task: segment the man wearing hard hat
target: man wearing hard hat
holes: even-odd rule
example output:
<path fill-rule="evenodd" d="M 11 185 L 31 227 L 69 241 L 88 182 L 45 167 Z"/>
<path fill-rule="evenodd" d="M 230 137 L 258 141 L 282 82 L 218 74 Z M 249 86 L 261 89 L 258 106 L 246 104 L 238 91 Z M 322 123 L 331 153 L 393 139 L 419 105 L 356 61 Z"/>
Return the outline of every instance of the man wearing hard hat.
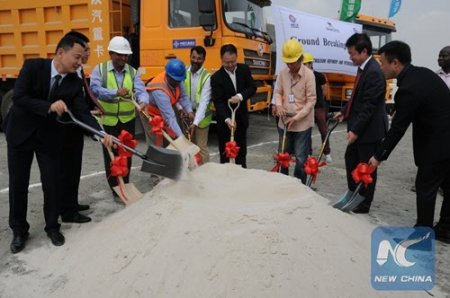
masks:
<path fill-rule="evenodd" d="M 170 59 L 166 65 L 165 70 L 156 76 L 151 82 L 147 84 L 147 90 L 149 93 L 149 104 L 147 108 L 148 113 L 153 116 L 161 116 L 164 120 L 169 129 L 173 131 L 177 137 L 184 135 L 176 118 L 175 110 L 182 110 L 188 114 L 190 122 L 192 123 L 194 116 L 191 102 L 189 98 L 186 94 L 184 84 L 181 83 L 186 79 L 186 68 L 184 63 L 178 59 Z"/>
<path fill-rule="evenodd" d="M 286 124 L 287 138 L 286 151 L 295 155 L 296 163 L 294 173 L 295 177 L 306 183 L 306 174 L 304 168 L 304 164 L 310 151 L 310 141 L 312 128 L 314 124 L 314 107 L 316 100 L 316 95 L 315 78 L 313 72 L 306 67 L 302 66 L 303 56 L 303 45 L 296 39 L 289 39 L 283 44 L 282 53 L 282 59 L 287 65 L 278 74 L 274 92 L 274 96 L 277 114 L 280 118 L 277 126 L 283 130 Z M 288 168 L 283 168 L 281 173 L 288 174 Z"/>
<path fill-rule="evenodd" d="M 143 83 L 135 68 L 127 64 L 128 57 L 132 52 L 128 40 L 121 36 L 116 36 L 111 39 L 108 48 L 109 54 L 111 59 L 96 66 L 91 75 L 90 87 L 105 111 L 104 116 L 99 120 L 103 126 L 105 131 L 111 135 L 118 136 L 123 129 L 134 135 L 135 131 L 135 105 L 131 102 L 133 93 L 141 108 L 148 104 L 149 99 Z M 110 158 L 107 149 L 103 148 L 106 175 L 109 184 L 111 188 L 117 186 L 117 179 L 110 176 Z M 129 183 L 129 174 L 123 178 L 125 183 Z M 131 165 L 131 158 L 128 158 L 128 168 L 130 171 Z"/>

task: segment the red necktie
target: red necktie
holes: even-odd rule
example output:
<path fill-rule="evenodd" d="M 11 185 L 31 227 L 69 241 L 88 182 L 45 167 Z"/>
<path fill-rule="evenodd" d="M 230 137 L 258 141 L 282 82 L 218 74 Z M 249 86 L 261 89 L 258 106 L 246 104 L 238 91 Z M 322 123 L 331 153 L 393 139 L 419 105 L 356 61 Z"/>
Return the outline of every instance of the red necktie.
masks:
<path fill-rule="evenodd" d="M 359 66 L 358 69 L 351 96 L 348 103 L 347 104 L 344 116 L 345 120 L 346 119 L 348 118 L 350 113 L 351 107 L 356 89 L 360 78 L 363 71 Z"/>
<path fill-rule="evenodd" d="M 84 88 L 88 95 L 88 96 L 94 104 L 99 111 L 103 114 L 105 113 L 105 111 L 98 101 L 98 100 L 92 92 L 89 85 L 83 69 L 82 68 L 81 73 L 83 81 Z"/>

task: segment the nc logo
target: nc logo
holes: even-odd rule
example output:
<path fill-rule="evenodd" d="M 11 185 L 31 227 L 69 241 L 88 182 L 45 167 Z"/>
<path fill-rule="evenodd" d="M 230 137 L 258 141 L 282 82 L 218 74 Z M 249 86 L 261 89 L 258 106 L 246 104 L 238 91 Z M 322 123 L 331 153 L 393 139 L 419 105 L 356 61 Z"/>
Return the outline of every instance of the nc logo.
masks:
<path fill-rule="evenodd" d="M 390 253 L 394 261 L 398 266 L 403 267 L 409 267 L 413 266 L 416 262 L 410 262 L 406 257 L 406 253 L 409 247 L 420 242 L 424 241 L 430 237 L 431 233 L 432 232 L 428 232 L 427 234 L 422 237 L 417 238 L 413 239 L 406 239 L 400 242 L 393 248 L 388 240 L 384 240 L 379 243 L 377 256 L 376 260 L 379 265 L 382 266 L 387 262 Z"/>

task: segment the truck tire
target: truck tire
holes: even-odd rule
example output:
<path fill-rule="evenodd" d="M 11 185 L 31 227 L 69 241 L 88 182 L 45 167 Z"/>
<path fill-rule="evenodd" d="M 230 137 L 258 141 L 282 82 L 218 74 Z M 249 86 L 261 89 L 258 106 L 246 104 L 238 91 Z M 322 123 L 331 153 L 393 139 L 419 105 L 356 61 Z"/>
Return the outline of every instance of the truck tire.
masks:
<path fill-rule="evenodd" d="M 13 90 L 9 90 L 9 91 L 5 93 L 2 99 L 1 104 L 1 118 L 4 119 L 9 111 L 13 103 L 12 99 L 13 95 Z"/>

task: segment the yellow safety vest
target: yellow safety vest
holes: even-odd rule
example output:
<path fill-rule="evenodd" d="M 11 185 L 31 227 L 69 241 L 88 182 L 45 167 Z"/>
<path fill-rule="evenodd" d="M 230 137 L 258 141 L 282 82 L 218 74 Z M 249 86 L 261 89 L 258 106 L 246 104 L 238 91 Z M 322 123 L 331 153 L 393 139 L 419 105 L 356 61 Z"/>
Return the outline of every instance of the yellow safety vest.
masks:
<path fill-rule="evenodd" d="M 200 102 L 201 98 L 201 93 L 205 83 L 207 80 L 212 75 L 204 68 L 202 68 L 198 79 L 196 88 L 195 101 L 197 105 L 197 107 Z M 208 126 L 209 126 L 212 120 L 211 100 L 206 109 L 205 116 L 200 122 L 197 127 L 204 128 Z M 191 96 L 191 72 L 188 68 L 185 83 L 185 89 L 186 93 L 190 98 Z"/>
<path fill-rule="evenodd" d="M 122 123 L 126 123 L 135 119 L 135 105 L 130 102 L 124 101 L 121 99 L 131 99 L 131 97 L 121 97 L 117 96 L 112 101 L 108 101 L 98 98 L 99 102 L 106 112 L 100 121 L 104 125 L 109 126 L 113 126 L 117 125 L 118 121 Z M 133 81 L 137 71 L 131 66 L 127 64 L 125 66 L 126 70 L 124 74 L 122 85 L 119 87 L 113 70 L 108 70 L 112 62 L 110 61 L 99 64 L 99 70 L 102 77 L 102 85 L 104 88 L 113 89 L 126 88 L 133 93 L 134 85 Z"/>

